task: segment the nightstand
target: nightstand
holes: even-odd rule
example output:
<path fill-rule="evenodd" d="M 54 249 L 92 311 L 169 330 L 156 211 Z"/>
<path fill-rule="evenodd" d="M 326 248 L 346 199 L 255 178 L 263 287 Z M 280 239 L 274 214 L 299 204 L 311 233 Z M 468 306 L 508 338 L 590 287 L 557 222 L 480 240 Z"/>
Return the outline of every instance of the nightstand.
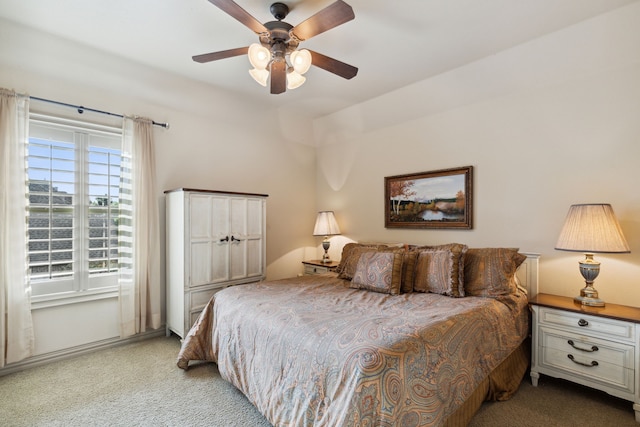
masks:
<path fill-rule="evenodd" d="M 333 261 L 329 263 L 324 263 L 320 260 L 311 260 L 309 261 L 303 261 L 304 269 L 304 274 L 306 275 L 321 274 L 333 271 L 336 269 L 340 262 L 335 262 Z"/>
<path fill-rule="evenodd" d="M 531 379 L 534 386 L 538 386 L 538 380 L 541 374 L 564 379 L 600 390 L 617 397 L 634 402 L 635 418 L 640 423 L 640 308 L 611 304 L 607 303 L 605 307 L 587 307 L 574 302 L 573 298 L 544 294 L 539 294 L 530 301 L 532 312 L 532 346 Z"/>

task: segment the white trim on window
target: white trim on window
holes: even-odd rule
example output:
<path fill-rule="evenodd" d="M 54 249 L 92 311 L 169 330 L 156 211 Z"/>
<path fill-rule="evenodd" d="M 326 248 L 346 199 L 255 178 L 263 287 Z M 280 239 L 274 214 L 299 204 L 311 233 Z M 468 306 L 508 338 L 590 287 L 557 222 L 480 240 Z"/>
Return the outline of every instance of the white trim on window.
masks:
<path fill-rule="evenodd" d="M 28 159 L 29 199 L 29 245 L 32 299 L 32 308 L 38 308 L 117 296 L 118 270 L 118 192 L 120 176 L 120 154 L 122 134 L 121 129 L 90 123 L 39 114 L 31 114 Z"/>

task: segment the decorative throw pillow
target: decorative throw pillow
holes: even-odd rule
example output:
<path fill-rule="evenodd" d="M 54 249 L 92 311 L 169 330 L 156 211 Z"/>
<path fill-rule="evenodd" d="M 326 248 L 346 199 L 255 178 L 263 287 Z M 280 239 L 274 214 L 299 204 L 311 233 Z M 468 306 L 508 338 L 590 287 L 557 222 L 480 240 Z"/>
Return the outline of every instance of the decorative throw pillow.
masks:
<path fill-rule="evenodd" d="M 361 255 L 356 268 L 350 287 L 357 289 L 363 289 L 387 294 L 396 295 L 400 293 L 402 270 L 402 253 L 386 252 L 366 252 Z"/>
<path fill-rule="evenodd" d="M 466 295 L 472 296 L 493 297 L 510 294 L 516 292 L 516 283 L 513 279 L 515 273 L 517 269 L 522 263 L 526 259 L 525 255 L 518 253 L 518 248 L 470 248 L 465 256 L 464 277 L 465 281 L 464 285 Z"/>
<path fill-rule="evenodd" d="M 338 273 L 338 277 L 343 279 L 350 280 L 352 279 L 355 272 L 358 261 L 362 253 L 376 251 L 387 247 L 384 245 L 371 244 L 373 245 L 354 243 L 348 243 L 343 247 L 341 259 L 339 264 L 335 271 Z"/>
<path fill-rule="evenodd" d="M 421 247 L 412 249 L 418 254 L 415 267 L 415 273 L 413 290 L 417 292 L 429 292 L 454 297 L 464 297 L 464 259 L 467 249 L 467 245 L 457 244 L 451 244 L 429 247 Z"/>
<path fill-rule="evenodd" d="M 416 262 L 417 260 L 418 252 L 408 251 L 403 252 L 403 271 L 401 285 L 401 293 L 409 293 L 413 292 L 414 284 Z"/>

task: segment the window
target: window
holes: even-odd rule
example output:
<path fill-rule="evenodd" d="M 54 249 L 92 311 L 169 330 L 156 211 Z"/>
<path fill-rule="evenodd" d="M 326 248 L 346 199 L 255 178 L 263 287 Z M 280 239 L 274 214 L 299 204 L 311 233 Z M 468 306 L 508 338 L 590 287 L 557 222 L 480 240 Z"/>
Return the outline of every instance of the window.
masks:
<path fill-rule="evenodd" d="M 118 259 L 118 233 L 121 130 L 102 126 L 33 115 L 30 120 L 27 163 L 29 204 L 28 209 L 28 249 L 30 281 L 34 297 L 42 296 L 65 295 L 78 292 L 113 290 L 117 285 Z"/>

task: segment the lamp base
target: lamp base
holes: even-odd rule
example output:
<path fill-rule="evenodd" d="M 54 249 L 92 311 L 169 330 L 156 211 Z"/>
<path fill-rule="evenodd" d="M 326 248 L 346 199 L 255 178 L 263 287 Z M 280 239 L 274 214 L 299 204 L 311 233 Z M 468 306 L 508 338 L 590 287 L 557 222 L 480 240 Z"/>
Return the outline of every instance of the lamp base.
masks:
<path fill-rule="evenodd" d="M 322 263 L 331 263 L 331 260 L 328 253 L 328 250 L 330 246 L 330 242 L 328 236 L 325 236 L 325 238 L 322 243 L 322 246 L 324 250 L 324 253 L 322 259 Z"/>
<path fill-rule="evenodd" d="M 574 297 L 574 301 L 579 303 L 584 306 L 599 307 L 604 307 L 605 305 L 604 300 L 600 299 L 597 291 L 591 286 L 587 286 L 580 290 L 580 296 Z"/>
<path fill-rule="evenodd" d="M 592 253 L 585 253 L 585 259 L 579 262 L 579 270 L 585 281 L 586 286 L 580 290 L 580 296 L 575 296 L 574 301 L 581 303 L 583 306 L 602 307 L 606 305 L 603 300 L 599 298 L 598 291 L 593 286 L 594 281 L 599 274 L 600 268 L 600 263 L 594 260 Z"/>
<path fill-rule="evenodd" d="M 605 306 L 605 302 L 601 299 L 597 298 L 589 298 L 580 296 L 576 296 L 575 298 L 574 296 L 574 301 L 579 303 L 584 306 L 599 307 L 603 307 Z"/>

